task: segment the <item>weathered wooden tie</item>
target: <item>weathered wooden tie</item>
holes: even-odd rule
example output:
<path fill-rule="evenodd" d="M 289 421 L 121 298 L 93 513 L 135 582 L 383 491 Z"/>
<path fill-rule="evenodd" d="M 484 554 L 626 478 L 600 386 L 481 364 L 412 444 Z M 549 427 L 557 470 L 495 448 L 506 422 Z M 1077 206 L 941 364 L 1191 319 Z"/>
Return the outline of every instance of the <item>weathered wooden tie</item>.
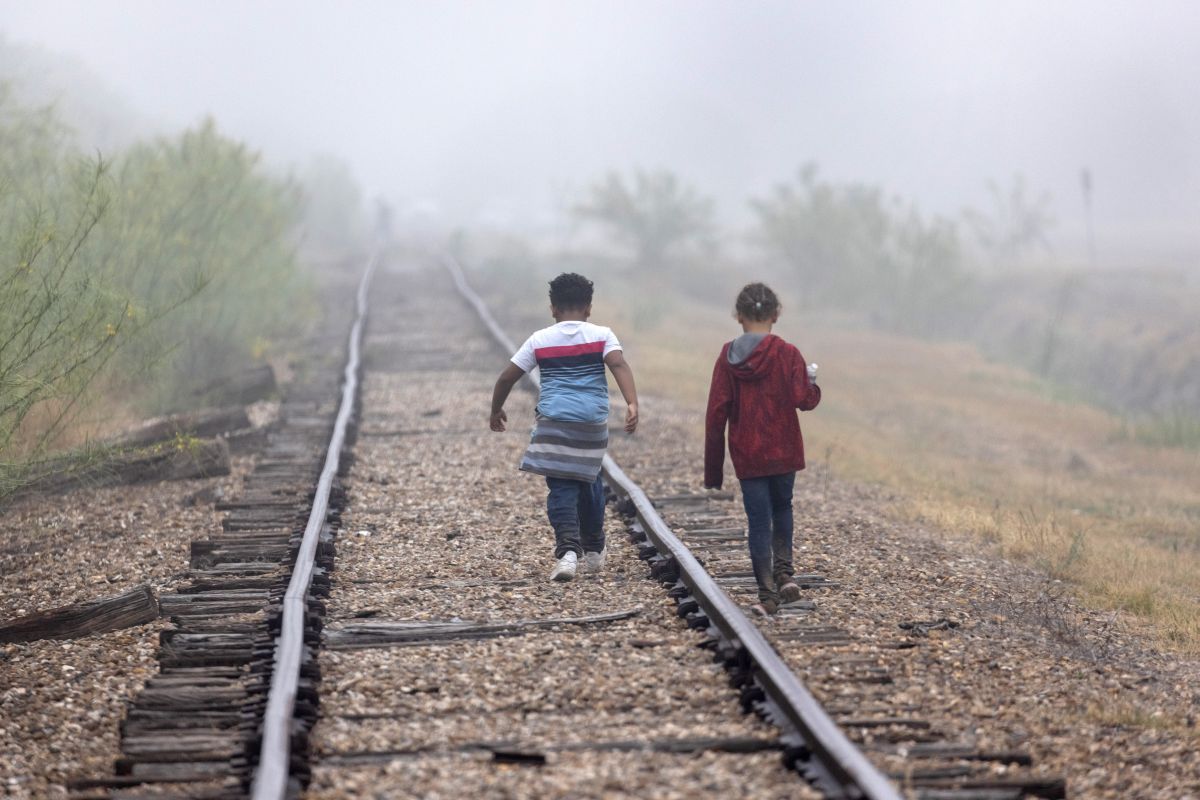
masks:
<path fill-rule="evenodd" d="M 336 394 L 332 369 L 315 388 L 295 391 L 298 399 L 284 401 L 278 420 L 266 435 L 265 448 L 240 497 L 220 499 L 214 506 L 228 514 L 219 529 L 191 544 L 187 585 L 159 600 L 153 614 L 169 617 L 174 625 L 160 634 L 159 671 L 130 703 L 121 727 L 121 752 L 111 777 L 82 779 L 71 783 L 72 799 L 168 797 L 225 799 L 245 797 L 259 734 L 258 726 L 269 682 L 273 647 L 271 613 L 282 595 L 324 455 L 324 437 L 332 425 L 332 409 L 314 398 Z M 298 709 L 315 715 L 315 673 L 307 675 Z M 316 594 L 329 585 L 327 579 L 313 583 Z"/>
<path fill-rule="evenodd" d="M 159 617 L 159 601 L 149 586 L 141 585 L 119 595 L 36 612 L 0 625 L 0 643 L 33 641 L 40 639 L 68 639 L 117 630 L 151 622 Z"/>

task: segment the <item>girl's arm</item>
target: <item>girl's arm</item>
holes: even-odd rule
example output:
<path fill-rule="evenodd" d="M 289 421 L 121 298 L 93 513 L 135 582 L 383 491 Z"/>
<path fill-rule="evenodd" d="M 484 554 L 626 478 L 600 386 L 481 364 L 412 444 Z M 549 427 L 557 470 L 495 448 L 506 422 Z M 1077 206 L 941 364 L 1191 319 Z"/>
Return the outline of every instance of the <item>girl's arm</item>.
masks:
<path fill-rule="evenodd" d="M 714 367 L 709 393 L 706 417 L 705 438 L 704 487 L 709 488 L 721 488 L 723 481 L 723 471 L 725 451 L 725 431 L 729 415 L 732 398 L 732 390 L 729 377 L 723 368 L 722 361 L 727 356 L 724 347 Z"/>
<path fill-rule="evenodd" d="M 627 405 L 626 418 L 624 428 L 627 433 L 633 433 L 636 429 L 639 421 L 638 410 L 638 399 L 632 369 L 624 359 L 622 350 L 613 350 L 603 359 L 612 373 Z"/>
<path fill-rule="evenodd" d="M 813 410 L 819 403 L 821 399 L 821 392 L 820 387 L 809 379 L 807 372 L 807 365 L 801 353 L 796 349 L 792 371 L 793 396 L 795 406 L 802 411 Z"/>

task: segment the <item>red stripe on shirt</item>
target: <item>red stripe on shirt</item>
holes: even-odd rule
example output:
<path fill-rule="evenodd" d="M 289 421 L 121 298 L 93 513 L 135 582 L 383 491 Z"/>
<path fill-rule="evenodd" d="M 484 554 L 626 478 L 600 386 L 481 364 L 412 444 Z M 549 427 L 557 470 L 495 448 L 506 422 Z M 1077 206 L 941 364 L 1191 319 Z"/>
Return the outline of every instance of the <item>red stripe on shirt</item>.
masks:
<path fill-rule="evenodd" d="M 535 358 L 540 359 L 584 355 L 603 352 L 605 345 L 605 341 L 597 341 L 583 344 L 546 347 L 534 349 Z"/>

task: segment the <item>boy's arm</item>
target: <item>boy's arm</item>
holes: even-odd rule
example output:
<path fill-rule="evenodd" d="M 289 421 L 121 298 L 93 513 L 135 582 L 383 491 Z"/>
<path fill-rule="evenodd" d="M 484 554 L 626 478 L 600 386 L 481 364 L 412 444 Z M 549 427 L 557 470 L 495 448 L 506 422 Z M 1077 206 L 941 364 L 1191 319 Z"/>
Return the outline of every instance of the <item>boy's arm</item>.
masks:
<path fill-rule="evenodd" d="M 614 350 L 604 357 L 604 361 L 612 373 L 627 406 L 626 418 L 624 428 L 627 433 L 633 433 L 636 429 L 639 421 L 638 410 L 638 399 L 632 369 L 625 360 L 621 350 Z"/>
<path fill-rule="evenodd" d="M 493 431 L 502 432 L 506 430 L 506 424 L 507 417 L 504 411 L 503 406 L 513 387 L 526 372 L 514 364 L 509 362 L 496 381 L 493 393 L 491 408 L 490 426 Z"/>
<path fill-rule="evenodd" d="M 723 371 L 721 362 L 727 352 L 723 350 L 714 367 L 708 400 L 705 429 L 704 482 L 705 488 L 721 488 L 723 481 L 723 471 L 725 451 L 725 431 L 732 399 L 728 376 Z"/>

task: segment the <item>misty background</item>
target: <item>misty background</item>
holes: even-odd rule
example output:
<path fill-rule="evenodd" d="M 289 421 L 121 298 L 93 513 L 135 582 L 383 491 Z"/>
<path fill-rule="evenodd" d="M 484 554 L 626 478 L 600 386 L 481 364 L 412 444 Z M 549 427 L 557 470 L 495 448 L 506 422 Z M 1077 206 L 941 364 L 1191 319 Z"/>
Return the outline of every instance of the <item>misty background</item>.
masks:
<path fill-rule="evenodd" d="M 0 294 L 0 339 L 52 322 L 18 315 L 62 307 L 79 332 L 61 339 L 64 354 L 99 329 L 97 376 L 156 374 L 162 388 L 142 411 L 170 408 L 231 363 L 283 358 L 302 315 L 284 313 L 314 299 L 308 266 L 344 259 L 366 246 L 374 215 L 384 208 L 397 238 L 451 250 L 475 267 L 523 275 L 567 269 L 636 277 L 628 295 L 661 303 L 686 297 L 722 308 L 748 277 L 771 279 L 805 316 L 829 309 L 857 326 L 905 337 L 969 342 L 988 358 L 1020 366 L 1068 397 L 1121 415 L 1121 437 L 1200 450 L 1200 47 L 1200 5 L 1168 0 L 1153 3 L 715 2 L 166 3 L 136 0 L 26 4 L 0 0 L 0 280 L 15 289 Z M 52 385 L 56 360 L 35 347 L 0 371 L 11 435 L 20 440 L 24 417 L 62 402 L 38 387 Z M 259 294 L 273 290 L 278 317 L 256 312 Z M 56 276 L 53 293 L 31 277 L 40 270 Z M 636 312 L 644 322 L 669 312 L 655 305 Z M 64 247 L 69 230 L 85 231 L 79 247 Z M 126 363 L 100 369 L 118 349 Z"/>
<path fill-rule="evenodd" d="M 1200 550 L 1200 47 L 1200 5 L 1192 2 L 559 2 L 0 2 L 0 500 L 78 460 L 146 416 L 219 405 L 242 376 L 293 372 L 336 287 L 356 276 L 382 209 L 391 220 L 391 262 L 413 267 L 434 251 L 456 254 L 512 332 L 546 324 L 545 280 L 567 270 L 597 279 L 597 317 L 619 329 L 646 393 L 702 408 L 713 356 L 736 329 L 728 307 L 746 280 L 768 280 L 784 300 L 779 332 L 820 364 L 826 400 L 808 423 L 814 473 L 885 485 L 898 492 L 892 513 L 941 529 L 975 533 L 1100 603 L 1153 619 L 1174 642 L 1200 643 L 1195 582 Z"/>
<path fill-rule="evenodd" d="M 55 75 L 40 76 L 47 93 L 75 94 L 94 124 L 76 127 L 103 151 L 147 130 L 174 131 L 212 114 L 224 130 L 281 163 L 302 163 L 323 152 L 343 158 L 370 197 L 387 197 L 401 222 L 439 230 L 481 225 L 542 232 L 563 224 L 564 210 L 594 178 L 611 169 L 671 169 L 714 200 L 717 220 L 742 226 L 749 217 L 748 201 L 812 162 L 831 181 L 867 183 L 915 203 L 926 213 L 949 215 L 989 204 L 988 180 L 1005 187 L 1019 174 L 1033 197 L 1046 193 L 1054 223 L 1046 238 L 1056 261 L 1088 261 L 1082 170 L 1091 173 L 1097 263 L 1114 266 L 1193 267 L 1200 249 L 1200 7 L 1193 3 L 1006 2 L 1002 3 L 858 2 L 848 4 L 689 2 L 317 3 L 3 2 L 0 26 L 8 45 L 41 47 L 75 61 L 95 79 L 91 84 L 55 87 Z"/>

